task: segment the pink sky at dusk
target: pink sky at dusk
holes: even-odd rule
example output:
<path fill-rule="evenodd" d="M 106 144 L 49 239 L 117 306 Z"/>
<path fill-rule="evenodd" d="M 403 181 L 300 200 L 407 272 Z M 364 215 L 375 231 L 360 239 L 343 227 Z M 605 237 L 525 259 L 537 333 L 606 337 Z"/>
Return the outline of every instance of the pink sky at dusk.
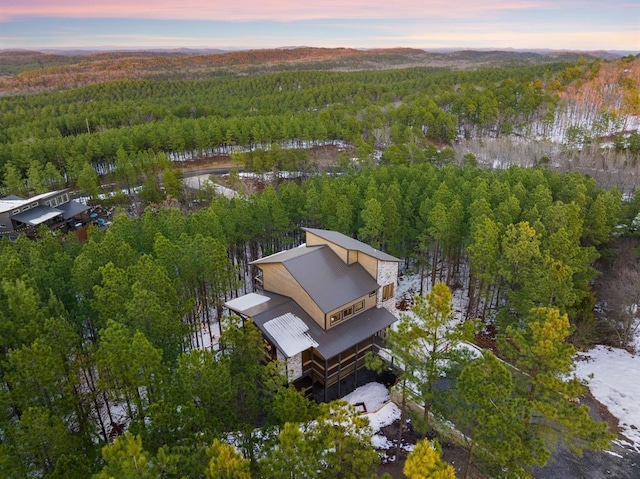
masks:
<path fill-rule="evenodd" d="M 274 0 L 269 2 L 253 0 L 2 0 L 0 7 L 0 48 L 73 47 L 81 48 L 190 47 L 222 48 L 232 46 L 263 48 L 295 45 L 356 47 L 477 48 L 545 48 L 594 50 L 599 49 L 640 50 L 640 3 L 636 0 L 392 0 Z"/>
<path fill-rule="evenodd" d="M 271 1 L 241 0 L 219 2 L 208 0 L 184 0 L 180 2 L 173 0 L 112 0 L 105 2 L 94 2 L 79 0 L 52 1 L 48 0 L 6 0 L 0 11 L 0 18 L 10 19 L 27 16 L 83 18 L 148 18 L 163 19 L 244 21 L 255 20 L 293 21 L 316 19 L 375 18 L 403 18 L 429 15 L 443 18 L 459 16 L 462 9 L 466 15 L 484 16 L 508 10 L 528 10 L 543 6 L 549 8 L 564 3 L 545 0 L 521 0 L 517 1 L 493 0 L 461 0 L 454 3 L 446 0 L 425 1 L 407 0 L 358 0 L 354 1 L 330 0 L 302 2 L 298 0 L 275 0 Z"/>

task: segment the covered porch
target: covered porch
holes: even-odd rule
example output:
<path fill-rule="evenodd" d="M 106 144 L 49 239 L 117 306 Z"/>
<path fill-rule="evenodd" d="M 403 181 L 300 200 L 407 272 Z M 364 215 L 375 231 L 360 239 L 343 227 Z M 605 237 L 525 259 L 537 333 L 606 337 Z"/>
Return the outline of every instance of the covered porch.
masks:
<path fill-rule="evenodd" d="M 370 372 L 365 367 L 365 359 L 368 353 L 377 354 L 385 345 L 384 340 L 387 328 L 397 320 L 394 316 L 384 308 L 371 308 L 326 331 L 303 311 L 301 307 L 290 298 L 272 293 L 262 292 L 248 295 L 227 302 L 225 306 L 243 318 L 251 318 L 256 326 L 261 330 L 273 353 L 271 357 L 286 361 L 288 374 L 294 369 L 289 363 L 295 364 L 295 374 L 288 379 L 308 396 L 324 401 L 347 394 L 355 384 L 360 382 L 359 377 L 368 376 Z M 297 325 L 304 325 L 295 342 L 296 347 L 292 349 L 291 324 L 284 321 L 294 317 Z M 300 347 L 306 340 L 306 347 Z M 281 327 L 287 323 L 289 327 Z"/>

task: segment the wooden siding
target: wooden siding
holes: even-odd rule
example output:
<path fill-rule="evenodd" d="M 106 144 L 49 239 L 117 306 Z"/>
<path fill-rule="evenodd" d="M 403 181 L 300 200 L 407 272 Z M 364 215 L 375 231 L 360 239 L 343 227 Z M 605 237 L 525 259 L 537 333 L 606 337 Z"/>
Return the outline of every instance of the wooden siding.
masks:
<path fill-rule="evenodd" d="M 327 313 L 326 317 L 326 321 L 327 327 L 324 329 L 329 329 L 335 326 L 347 321 L 356 320 L 356 317 L 363 312 L 376 306 L 377 302 L 377 295 L 370 296 L 366 294 L 334 310 Z M 365 304 L 363 309 L 349 317 L 338 322 L 333 325 L 331 325 L 330 319 L 332 315 L 343 310 L 348 307 L 352 306 L 357 303 L 364 300 Z"/>
<path fill-rule="evenodd" d="M 306 234 L 306 242 L 307 246 L 311 246 L 326 245 L 330 247 L 340 258 L 345 264 L 351 264 L 348 261 L 348 250 L 342 247 L 328 241 L 327 240 L 307 231 Z M 371 275 L 374 277 L 376 275 Z"/>
<path fill-rule="evenodd" d="M 290 297 L 296 301 L 321 327 L 325 328 L 324 320 L 325 316 L 320 308 L 300 285 L 295 280 L 283 264 L 279 263 L 273 263 L 271 264 L 263 264 L 259 265 L 263 272 L 263 286 L 264 290 Z"/>
<path fill-rule="evenodd" d="M 378 260 L 373 257 L 359 251 L 358 257 L 358 261 L 361 266 L 374 278 L 378 278 Z"/>

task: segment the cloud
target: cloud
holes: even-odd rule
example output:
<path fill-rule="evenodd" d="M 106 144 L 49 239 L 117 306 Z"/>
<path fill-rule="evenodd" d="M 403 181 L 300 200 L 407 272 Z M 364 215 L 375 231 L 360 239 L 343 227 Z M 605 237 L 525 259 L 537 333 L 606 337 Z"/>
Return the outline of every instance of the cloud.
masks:
<path fill-rule="evenodd" d="M 84 0 L 62 0 L 54 2 L 50 0 L 4 0 L 0 17 L 7 21 L 14 19 L 30 17 L 101 18 L 120 18 L 237 21 L 269 20 L 274 21 L 292 21 L 326 19 L 343 19 L 431 18 L 436 17 L 445 18 L 486 16 L 514 10 L 525 10 L 555 6 L 558 2 L 548 0 L 520 0 L 516 2 L 501 0 L 459 0 L 453 6 L 451 0 L 424 0 L 420 3 L 413 0 L 307 0 L 274 0 L 270 2 L 251 0 L 217 1 L 205 0 L 113 0 L 102 2 L 95 2 Z"/>
<path fill-rule="evenodd" d="M 435 32 L 405 35 L 401 40 L 402 44 L 413 45 L 421 45 L 426 48 L 443 46 L 450 47 L 477 48 L 519 48 L 524 49 L 533 48 L 591 50 L 610 49 L 626 49 L 637 40 L 637 31 L 618 31 L 602 30 L 586 32 L 575 31 L 571 32 L 557 32 L 543 31 L 535 32 L 495 30 L 490 32 Z"/>

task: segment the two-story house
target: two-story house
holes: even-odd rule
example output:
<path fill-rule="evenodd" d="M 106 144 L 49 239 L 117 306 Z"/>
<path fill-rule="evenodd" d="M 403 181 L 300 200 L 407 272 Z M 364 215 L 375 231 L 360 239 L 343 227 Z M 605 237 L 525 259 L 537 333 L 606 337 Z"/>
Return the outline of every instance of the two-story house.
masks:
<path fill-rule="evenodd" d="M 387 328 L 396 321 L 395 298 L 399 259 L 375 249 L 361 242 L 334 231 L 306 228 L 306 243 L 300 247 L 280 252 L 252 262 L 257 271 L 255 292 L 228 301 L 224 306 L 244 319 L 251 319 L 262 332 L 271 349 L 273 358 L 285 363 L 289 380 L 302 390 L 315 383 L 324 387 L 324 398 L 327 399 L 327 388 L 336 384 L 339 396 L 341 381 L 356 374 L 365 366 L 365 355 L 369 352 L 377 352 L 382 347 Z"/>
<path fill-rule="evenodd" d="M 14 240 L 19 234 L 34 235 L 42 224 L 53 230 L 58 228 L 71 229 L 79 222 L 86 221 L 87 218 L 83 218 L 84 213 L 90 208 L 85 205 L 70 199 L 68 189 L 64 189 L 45 193 L 26 199 L 16 196 L 9 196 L 0 198 L 0 238 L 5 237 Z"/>

